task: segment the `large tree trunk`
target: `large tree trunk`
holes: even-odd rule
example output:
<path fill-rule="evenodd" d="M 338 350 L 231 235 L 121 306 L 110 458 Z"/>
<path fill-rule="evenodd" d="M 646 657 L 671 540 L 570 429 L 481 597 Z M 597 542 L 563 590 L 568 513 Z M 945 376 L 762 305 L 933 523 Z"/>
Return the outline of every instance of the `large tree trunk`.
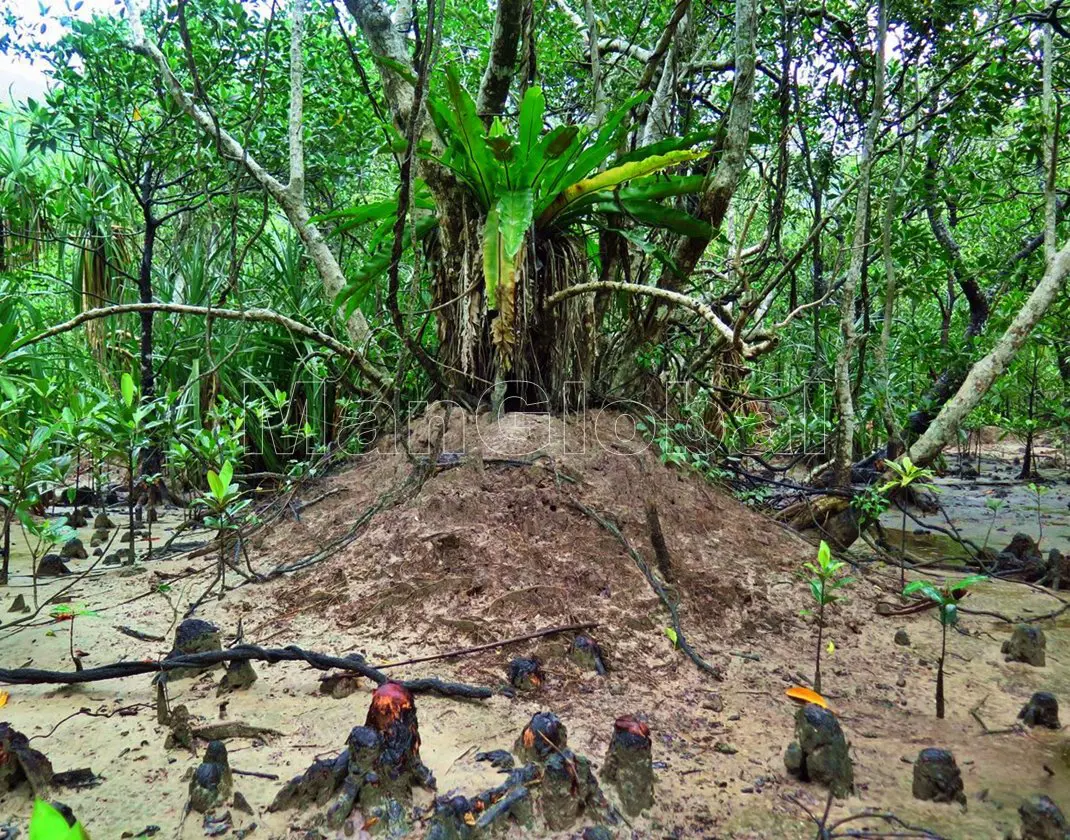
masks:
<path fill-rule="evenodd" d="M 915 464 L 922 466 L 932 463 L 944 447 L 953 442 L 962 422 L 981 401 L 996 379 L 1001 375 L 1042 317 L 1062 286 L 1070 269 L 1070 242 L 1051 259 L 1042 279 L 991 351 L 973 366 L 953 398 L 947 402 L 922 436 L 910 447 L 909 454 Z"/>
<path fill-rule="evenodd" d="M 963 421 L 975 409 L 1027 339 L 1057 295 L 1070 271 L 1070 242 L 1049 263 L 1042 279 L 991 351 L 971 368 L 955 395 L 949 399 L 921 437 L 910 447 L 908 455 L 917 466 L 927 466 L 937 458 L 943 449 L 954 442 Z M 804 500 L 783 511 L 777 516 L 799 530 L 817 530 L 841 547 L 846 547 L 857 538 L 857 519 L 848 499 L 840 496 L 825 496 L 813 502 Z"/>

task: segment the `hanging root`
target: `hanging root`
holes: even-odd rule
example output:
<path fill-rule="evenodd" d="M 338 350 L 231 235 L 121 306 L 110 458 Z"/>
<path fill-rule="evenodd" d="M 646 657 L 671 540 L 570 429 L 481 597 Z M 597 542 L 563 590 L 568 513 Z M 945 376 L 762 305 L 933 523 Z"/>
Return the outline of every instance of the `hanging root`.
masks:
<path fill-rule="evenodd" d="M 712 665 L 696 652 L 685 637 L 680 621 L 677 604 L 667 593 L 663 584 L 655 575 L 641 554 L 631 545 L 618 526 L 606 516 L 576 500 L 569 500 L 569 504 L 593 520 L 617 539 L 644 576 L 654 591 L 670 613 L 672 628 L 676 635 L 677 646 L 692 660 L 699 669 L 719 680 L 724 680 L 724 669 L 716 665 Z"/>

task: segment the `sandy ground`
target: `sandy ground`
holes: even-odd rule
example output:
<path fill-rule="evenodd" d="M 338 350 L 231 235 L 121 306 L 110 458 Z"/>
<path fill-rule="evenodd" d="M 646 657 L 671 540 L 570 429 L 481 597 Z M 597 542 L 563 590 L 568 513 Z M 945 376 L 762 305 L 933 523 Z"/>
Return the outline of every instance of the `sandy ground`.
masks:
<path fill-rule="evenodd" d="M 377 664 L 477 644 L 576 620 L 594 620 L 612 672 L 605 679 L 583 670 L 566 656 L 567 639 L 556 637 L 456 660 L 397 668 L 398 677 L 436 676 L 499 688 L 512 656 L 541 656 L 549 683 L 535 695 L 474 701 L 418 696 L 423 756 L 438 780 L 438 791 L 477 792 L 502 778 L 474 757 L 479 750 L 508 749 L 533 712 L 551 709 L 568 725 L 570 746 L 600 765 L 617 715 L 645 715 L 653 735 L 657 782 L 654 811 L 618 829 L 620 837 L 813 838 L 815 830 L 789 796 L 820 812 L 825 792 L 787 776 L 781 755 L 792 737 L 794 708 L 783 689 L 811 675 L 815 630 L 811 620 L 798 617 L 807 593 L 795 571 L 812 547 L 706 486 L 620 444 L 570 453 L 560 439 L 544 443 L 530 419 L 482 429 L 488 439 L 462 447 L 480 463 L 438 472 L 417 492 L 388 505 L 343 545 L 332 542 L 411 470 L 406 456 L 380 453 L 305 489 L 303 498 L 316 503 L 275 522 L 252 558 L 260 571 L 334 545 L 321 562 L 268 584 L 242 586 L 197 610 L 232 639 L 241 618 L 247 641 L 340 654 L 358 651 Z M 986 734 L 971 709 L 993 730 L 1007 729 L 1035 689 L 1070 698 L 1070 615 L 1045 623 L 1049 663 L 1043 668 L 1004 662 L 999 649 L 1011 628 L 991 618 L 967 615 L 949 644 L 947 720 L 935 720 L 933 693 L 940 628 L 931 613 L 897 619 L 876 616 L 874 602 L 891 599 L 899 571 L 870 563 L 847 605 L 833 611 L 826 634 L 836 647 L 824 664 L 825 689 L 852 745 L 857 793 L 833 807 L 835 816 L 877 808 L 950 838 L 1001 838 L 1016 834 L 1022 797 L 1044 792 L 1070 811 L 1070 768 L 1061 756 L 1065 733 L 1040 730 Z M 149 676 L 74 687 L 14 686 L 2 716 L 50 757 L 57 771 L 89 766 L 104 780 L 92 789 L 56 791 L 98 839 L 132 836 L 158 825 L 157 837 L 192 838 L 205 836 L 197 814 L 182 821 L 189 772 L 200 759 L 182 750 L 164 750 L 165 729 L 156 722 Z M 280 776 L 279 782 L 240 775 L 234 782 L 258 813 L 249 817 L 230 808 L 236 828 L 257 823 L 253 838 L 303 838 L 322 815 L 316 810 L 269 815 L 265 810 L 284 780 L 342 746 L 348 729 L 364 722 L 371 685 L 340 701 L 317 693 L 319 671 L 289 663 L 257 667 L 259 679 L 249 690 L 217 698 L 218 671 L 176 685 L 171 697 L 204 721 L 241 720 L 283 733 L 265 740 L 229 740 L 232 767 Z M 143 573 L 125 578 L 113 569 L 81 581 L 69 595 L 100 614 L 78 618 L 72 627 L 87 666 L 164 656 L 178 615 L 208 585 L 209 573 L 175 581 L 186 570 L 208 569 L 209 560 L 183 558 L 147 563 Z M 632 544 L 652 563 L 643 504 L 656 498 L 673 560 L 685 630 L 701 654 L 728 667 L 723 682 L 702 673 L 664 637 L 667 615 L 618 542 L 567 503 L 576 500 L 614 515 Z M 70 622 L 52 622 L 45 611 L 26 627 L 0 629 L 0 659 L 4 666 L 70 670 Z M 911 798 L 911 760 L 928 745 L 953 749 L 963 773 L 969 806 L 926 804 Z M 1053 597 L 1016 584 L 989 582 L 970 598 L 971 607 L 1015 615 L 1042 614 L 1060 605 Z M 25 787 L 0 797 L 0 824 L 25 825 L 31 804 Z M 535 440 L 553 466 L 517 467 L 494 461 Z M 2 593 L 0 620 L 11 622 L 8 606 L 29 580 L 24 576 Z M 169 638 L 163 643 L 140 642 L 114 629 L 123 625 Z M 892 643 L 900 626 L 913 638 L 910 648 Z M 461 449 L 451 426 L 443 448 Z M 44 587 L 43 599 L 63 583 Z"/>

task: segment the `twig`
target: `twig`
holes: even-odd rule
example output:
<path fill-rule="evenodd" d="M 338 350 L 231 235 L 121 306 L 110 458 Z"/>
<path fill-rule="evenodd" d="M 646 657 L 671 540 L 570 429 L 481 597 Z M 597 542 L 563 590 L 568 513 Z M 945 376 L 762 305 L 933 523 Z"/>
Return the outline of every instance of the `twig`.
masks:
<path fill-rule="evenodd" d="M 970 710 L 971 715 L 979 724 L 982 727 L 984 735 L 991 735 L 1016 733 L 1021 731 L 1021 727 L 1016 725 L 1007 728 L 996 730 L 990 729 L 980 715 L 980 711 L 988 698 L 987 694 L 979 703 Z"/>
<path fill-rule="evenodd" d="M 637 566 L 670 614 L 673 629 L 676 634 L 677 645 L 701 670 L 719 680 L 724 680 L 723 668 L 710 664 L 694 650 L 684 636 L 679 617 L 677 605 L 669 596 L 661 582 L 657 579 L 644 559 L 632 546 L 617 525 L 584 504 L 574 499 L 568 501 L 571 505 L 589 517 L 616 538 Z"/>
<path fill-rule="evenodd" d="M 161 642 L 165 641 L 165 637 L 150 634 L 139 631 L 128 626 L 123 625 L 113 627 L 119 632 L 138 640 L 148 642 Z"/>
<path fill-rule="evenodd" d="M 272 781 L 278 781 L 280 777 L 275 774 L 252 771 L 241 770 L 236 768 L 231 768 L 231 772 L 236 775 L 266 779 Z"/>
<path fill-rule="evenodd" d="M 482 652 L 534 639 L 562 633 L 578 631 L 598 627 L 597 621 L 578 624 L 560 626 L 477 646 L 458 649 L 443 653 L 414 658 L 401 661 L 375 665 L 379 669 L 384 669 L 425 662 L 453 658 Z"/>
<path fill-rule="evenodd" d="M 139 703 L 117 708 L 109 712 L 93 712 L 89 708 L 84 707 L 58 721 L 47 733 L 31 736 L 26 740 L 31 741 L 39 738 L 44 739 L 49 737 L 64 723 L 78 716 L 100 717 L 109 718 L 115 715 L 119 715 L 136 714 L 136 711 L 141 708 L 151 708 L 150 704 Z"/>

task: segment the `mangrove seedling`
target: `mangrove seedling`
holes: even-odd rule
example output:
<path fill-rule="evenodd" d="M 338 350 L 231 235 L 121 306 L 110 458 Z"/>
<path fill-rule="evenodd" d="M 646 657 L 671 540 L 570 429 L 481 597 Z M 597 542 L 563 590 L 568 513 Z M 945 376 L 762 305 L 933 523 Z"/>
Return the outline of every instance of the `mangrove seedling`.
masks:
<path fill-rule="evenodd" d="M 98 613 L 83 605 L 58 604 L 48 613 L 56 621 L 70 621 L 69 648 L 70 655 L 77 671 L 83 670 L 80 656 L 76 655 L 74 646 L 75 620 L 78 616 L 99 617 Z"/>
<path fill-rule="evenodd" d="M 810 592 L 817 606 L 816 617 L 818 631 L 815 658 L 814 691 L 821 693 L 821 661 L 825 608 L 840 601 L 844 598 L 838 591 L 854 581 L 852 577 L 841 575 L 847 564 L 832 557 L 830 548 L 825 541 L 821 541 L 818 551 L 816 563 L 804 562 L 804 569 L 812 575 L 809 581 Z M 809 616 L 813 611 L 806 610 L 802 613 Z"/>
<path fill-rule="evenodd" d="M 42 557 L 49 551 L 65 544 L 78 535 L 75 530 L 66 524 L 67 518 L 62 516 L 56 519 L 37 521 L 28 514 L 20 514 L 20 523 L 25 541 L 30 551 L 32 568 L 32 587 L 34 608 L 38 608 L 38 565 Z"/>
<path fill-rule="evenodd" d="M 947 630 L 958 622 L 958 602 L 966 594 L 966 590 L 969 586 L 987 579 L 984 575 L 974 575 L 952 582 L 945 581 L 944 587 L 938 588 L 929 582 L 920 580 L 909 583 L 903 590 L 904 597 L 919 593 L 937 605 L 937 618 L 941 626 L 941 648 L 938 664 L 936 691 L 936 715 L 938 719 L 943 719 L 945 715 L 944 672 L 946 650 Z"/>
<path fill-rule="evenodd" d="M 226 460 L 217 474 L 214 470 L 207 471 L 208 492 L 195 502 L 207 508 L 206 524 L 217 531 L 218 555 L 218 575 L 220 582 L 220 597 L 225 591 L 226 545 L 226 532 L 236 530 L 240 527 L 237 521 L 238 515 L 250 504 L 250 500 L 241 498 L 241 491 L 233 481 L 234 470 L 231 462 Z"/>
<path fill-rule="evenodd" d="M 156 424 L 154 403 L 141 404 L 134 380 L 130 373 L 124 372 L 121 377 L 119 394 L 104 406 L 102 421 L 106 436 L 104 440 L 110 454 L 121 460 L 127 471 L 128 483 L 127 513 L 129 536 L 129 561 L 135 560 L 135 525 L 134 512 L 138 462 L 143 452 L 151 445 L 149 433 Z"/>
<path fill-rule="evenodd" d="M 1041 507 L 1041 497 L 1048 492 L 1048 487 L 1031 482 L 1028 486 L 1029 491 L 1033 494 L 1034 504 L 1038 526 L 1038 536 L 1036 542 L 1038 549 L 1043 537 L 1043 525 Z"/>
<path fill-rule="evenodd" d="M 916 466 L 908 456 L 904 455 L 899 463 L 890 460 L 886 462 L 886 466 L 894 472 L 895 478 L 885 483 L 881 488 L 881 492 L 896 491 L 902 492 L 908 489 L 924 489 L 936 492 L 936 487 L 927 481 L 936 476 L 932 470 Z M 901 499 L 897 499 L 896 503 L 902 512 L 900 557 L 901 589 L 906 587 L 905 574 L 906 561 L 905 557 L 906 525 L 907 514 L 905 505 Z"/>
<path fill-rule="evenodd" d="M 860 528 L 864 530 L 879 521 L 880 517 L 888 508 L 889 500 L 880 490 L 872 486 L 868 486 L 851 498 L 851 506 L 858 516 Z"/>
<path fill-rule="evenodd" d="M 986 550 L 994 524 L 996 520 L 998 512 L 1002 508 L 1004 503 L 1002 499 L 994 498 L 989 497 L 985 502 L 985 507 L 992 512 L 982 549 L 982 554 Z"/>

